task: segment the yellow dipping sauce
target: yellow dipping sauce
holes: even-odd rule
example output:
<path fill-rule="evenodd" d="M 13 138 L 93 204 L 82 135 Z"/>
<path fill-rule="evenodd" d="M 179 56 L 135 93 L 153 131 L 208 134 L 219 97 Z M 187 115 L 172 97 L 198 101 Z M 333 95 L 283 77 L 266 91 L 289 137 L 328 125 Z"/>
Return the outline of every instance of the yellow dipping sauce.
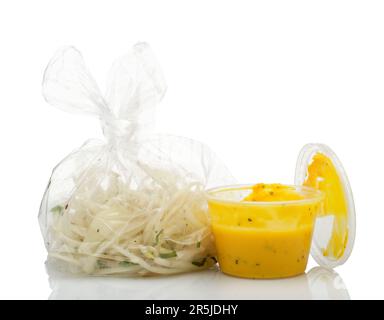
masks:
<path fill-rule="evenodd" d="M 311 188 L 290 186 L 275 184 L 258 184 L 254 186 L 231 187 L 211 190 L 208 202 L 212 229 L 215 239 L 218 259 L 221 270 L 226 274 L 248 278 L 277 278 L 298 275 L 305 271 L 310 250 L 313 228 L 315 219 L 322 209 L 323 194 Z"/>
<path fill-rule="evenodd" d="M 347 212 L 347 202 L 342 182 L 334 165 L 328 157 L 320 153 L 313 155 L 312 161 L 308 167 L 307 176 L 304 185 L 310 187 L 320 190 L 325 193 L 324 210 L 321 215 L 334 215 L 332 235 L 328 243 L 326 248 L 323 249 L 323 255 L 329 257 L 340 258 L 344 253 L 348 239 Z"/>

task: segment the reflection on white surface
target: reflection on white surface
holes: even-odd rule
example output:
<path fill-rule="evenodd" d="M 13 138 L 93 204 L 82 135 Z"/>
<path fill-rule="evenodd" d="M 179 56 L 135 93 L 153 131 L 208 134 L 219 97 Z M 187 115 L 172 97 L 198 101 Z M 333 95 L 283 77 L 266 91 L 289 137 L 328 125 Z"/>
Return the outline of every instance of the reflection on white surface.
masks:
<path fill-rule="evenodd" d="M 340 276 L 332 270 L 320 267 L 315 267 L 306 274 L 292 278 L 272 280 L 260 280 L 244 279 L 227 276 L 216 269 L 207 270 L 200 272 L 170 276 L 138 278 L 92 277 L 76 277 L 71 275 L 59 274 L 53 270 L 48 270 L 50 285 L 52 292 L 48 299 L 226 299 L 230 300 L 235 299 L 349 299 L 349 294 Z"/>

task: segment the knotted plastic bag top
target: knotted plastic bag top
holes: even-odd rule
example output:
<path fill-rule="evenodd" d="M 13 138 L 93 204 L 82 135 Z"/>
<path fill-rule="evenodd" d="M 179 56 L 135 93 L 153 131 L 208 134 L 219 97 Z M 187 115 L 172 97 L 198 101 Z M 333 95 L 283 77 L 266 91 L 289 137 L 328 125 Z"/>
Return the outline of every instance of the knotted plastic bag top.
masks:
<path fill-rule="evenodd" d="M 139 138 L 142 132 L 148 129 L 154 118 L 154 107 L 160 102 L 166 91 L 166 86 L 161 69 L 147 43 L 138 43 L 133 48 L 131 52 L 116 60 L 111 69 L 107 81 L 107 89 L 105 95 L 102 95 L 95 81 L 86 66 L 80 52 L 73 47 L 64 47 L 56 53 L 46 68 L 43 80 L 43 95 L 48 103 L 69 112 L 93 115 L 100 118 L 104 134 L 108 141 L 112 143 L 124 141 L 128 142 Z"/>

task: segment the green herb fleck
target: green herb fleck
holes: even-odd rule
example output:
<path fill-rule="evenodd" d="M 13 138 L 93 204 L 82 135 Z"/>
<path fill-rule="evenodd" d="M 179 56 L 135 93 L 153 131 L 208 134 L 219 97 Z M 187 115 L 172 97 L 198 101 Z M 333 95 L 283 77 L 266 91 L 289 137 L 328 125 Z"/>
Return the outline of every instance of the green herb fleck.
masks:
<path fill-rule="evenodd" d="M 147 258 L 152 259 L 154 259 L 154 254 L 152 252 L 148 251 L 147 250 L 144 254 Z"/>
<path fill-rule="evenodd" d="M 196 245 L 197 248 L 200 248 L 201 244 L 201 242 L 199 240 Z"/>
<path fill-rule="evenodd" d="M 156 246 L 159 242 L 159 238 L 162 232 L 163 232 L 163 228 L 160 232 L 158 232 L 155 238 L 155 242 L 154 245 Z"/>
<path fill-rule="evenodd" d="M 103 269 L 108 268 L 107 264 L 103 261 L 101 260 L 97 260 L 96 262 L 97 266 L 99 269 Z"/>
<path fill-rule="evenodd" d="M 53 214 L 61 214 L 63 210 L 63 206 L 59 205 L 58 205 L 54 207 L 50 210 Z"/>
<path fill-rule="evenodd" d="M 135 266 L 133 265 L 137 265 L 139 264 L 128 261 L 123 261 L 119 262 L 119 265 L 124 267 Z"/>
<path fill-rule="evenodd" d="M 200 261 L 193 261 L 192 264 L 198 267 L 201 267 L 205 265 L 207 259 L 206 257 L 204 258 Z"/>
<path fill-rule="evenodd" d="M 159 257 L 165 259 L 176 257 L 177 257 L 177 255 L 176 251 L 171 251 L 169 252 L 165 253 L 161 253 L 160 252 Z"/>

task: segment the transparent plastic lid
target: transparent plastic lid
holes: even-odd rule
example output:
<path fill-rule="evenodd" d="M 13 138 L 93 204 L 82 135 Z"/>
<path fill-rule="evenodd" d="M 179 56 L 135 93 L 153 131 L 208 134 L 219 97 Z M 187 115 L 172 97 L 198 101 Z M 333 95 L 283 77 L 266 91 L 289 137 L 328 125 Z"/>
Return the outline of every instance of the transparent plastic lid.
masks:
<path fill-rule="evenodd" d="M 311 249 L 311 255 L 316 260 L 319 265 L 332 268 L 342 264 L 348 259 L 352 251 L 355 237 L 355 211 L 352 191 L 345 171 L 340 161 L 334 152 L 327 146 L 323 144 L 307 144 L 302 148 L 297 161 L 295 176 L 295 184 L 310 186 L 325 192 L 324 211 L 316 220 Z"/>

